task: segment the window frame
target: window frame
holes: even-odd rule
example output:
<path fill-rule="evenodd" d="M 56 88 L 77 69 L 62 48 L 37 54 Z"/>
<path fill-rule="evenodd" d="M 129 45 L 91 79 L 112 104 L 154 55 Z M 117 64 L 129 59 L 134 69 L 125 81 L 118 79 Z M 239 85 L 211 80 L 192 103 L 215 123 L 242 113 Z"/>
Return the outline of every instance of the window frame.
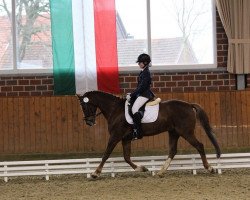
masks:
<path fill-rule="evenodd" d="M 12 21 L 11 22 L 12 36 L 13 48 L 12 53 L 13 64 L 12 62 L 13 68 L 11 69 L 1 69 L 0 72 L 1 75 L 16 74 L 48 74 L 53 73 L 53 68 L 37 69 L 18 69 L 17 64 L 17 40 L 16 33 L 17 35 L 16 18 L 16 2 L 15 0 L 11 0 L 11 17 Z"/>
<path fill-rule="evenodd" d="M 210 70 L 217 68 L 217 47 L 216 26 L 216 9 L 215 0 L 211 0 L 211 5 L 212 3 L 211 10 L 212 16 L 213 42 L 213 64 L 195 64 L 189 65 L 191 64 L 183 65 L 156 65 L 155 66 L 153 62 L 152 65 L 151 71 L 169 71 L 178 70 L 176 71 L 182 70 L 183 72 L 192 70 L 207 69 L 212 69 Z M 151 56 L 152 56 L 151 35 L 151 8 L 150 4 L 151 0 L 146 0 L 147 16 L 147 53 Z M 119 72 L 140 71 L 140 69 L 134 67 L 138 66 L 135 63 L 134 65 L 119 67 Z"/>
<path fill-rule="evenodd" d="M 167 71 L 180 70 L 185 72 L 186 71 L 204 69 L 213 69 L 217 68 L 217 51 L 216 24 L 216 13 L 215 0 L 211 0 L 212 5 L 211 7 L 212 11 L 212 15 L 213 41 L 214 45 L 213 46 L 214 55 L 213 56 L 214 60 L 213 64 L 203 64 L 181 65 L 154 65 L 152 62 L 153 66 L 150 71 Z M 18 69 L 17 66 L 17 49 L 16 26 L 16 4 L 15 0 L 11 0 L 11 4 L 12 12 L 11 11 L 12 20 L 11 24 L 12 28 L 13 50 L 13 68 L 11 69 L 6 69 L 0 70 L 0 74 L 4 74 L 2 75 L 9 74 L 52 74 L 53 72 L 53 68 L 41 69 Z M 147 51 L 150 56 L 152 55 L 151 38 L 151 8 L 150 4 L 151 0 L 146 0 L 147 18 Z M 138 64 L 132 64 L 134 65 L 119 67 L 119 64 L 118 66 L 119 73 L 128 72 L 140 71 L 140 70 L 137 65 Z"/>

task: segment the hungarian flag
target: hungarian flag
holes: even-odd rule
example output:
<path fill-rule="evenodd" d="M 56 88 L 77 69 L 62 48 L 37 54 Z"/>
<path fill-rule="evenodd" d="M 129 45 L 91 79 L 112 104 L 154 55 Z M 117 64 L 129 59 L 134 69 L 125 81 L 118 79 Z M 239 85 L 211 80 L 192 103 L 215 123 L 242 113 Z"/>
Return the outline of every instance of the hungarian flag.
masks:
<path fill-rule="evenodd" d="M 119 79 L 118 68 L 117 49 L 116 26 L 116 21 L 115 0 L 50 0 L 51 16 L 52 43 L 53 47 L 53 62 L 54 84 L 54 91 L 56 95 L 78 94 L 82 94 L 87 91 L 96 90 L 100 90 L 113 93 L 119 93 Z"/>

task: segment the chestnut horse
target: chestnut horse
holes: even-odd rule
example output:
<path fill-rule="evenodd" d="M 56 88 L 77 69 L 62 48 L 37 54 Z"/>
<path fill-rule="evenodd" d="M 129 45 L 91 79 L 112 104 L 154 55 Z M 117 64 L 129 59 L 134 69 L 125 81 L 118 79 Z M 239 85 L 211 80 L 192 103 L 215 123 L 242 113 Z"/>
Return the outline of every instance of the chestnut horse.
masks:
<path fill-rule="evenodd" d="M 180 136 L 184 138 L 188 142 L 199 152 L 205 169 L 211 172 L 215 171 L 212 166 L 209 165 L 206 157 L 203 144 L 197 140 L 194 134 L 196 119 L 198 119 L 206 134 L 215 148 L 218 159 L 220 156 L 220 149 L 212 131 L 212 129 L 209 123 L 208 117 L 204 110 L 197 104 L 187 102 L 178 100 L 170 100 L 159 103 L 159 114 L 157 120 L 152 123 L 146 123 L 142 124 L 142 128 L 143 136 L 152 136 L 163 132 L 168 131 L 169 135 L 169 154 L 167 159 L 161 169 L 157 174 L 161 176 L 165 173 L 169 166 L 171 161 L 177 153 L 177 143 Z M 143 166 L 138 166 L 132 162 L 130 157 L 131 153 L 131 141 L 124 140 L 124 136 L 131 133 L 132 129 L 131 125 L 126 122 L 125 115 L 125 99 L 115 96 L 111 94 L 99 91 L 90 91 L 81 96 L 77 95 L 84 114 L 84 119 L 87 125 L 91 126 L 95 124 L 96 115 L 103 114 L 108 123 L 108 130 L 110 135 L 107 147 L 102 158 L 101 162 L 95 171 L 91 174 L 92 178 L 96 178 L 100 176 L 103 167 L 118 142 L 122 141 L 124 159 L 135 171 L 147 171 L 147 168 Z M 99 107 L 100 113 L 95 113 Z"/>

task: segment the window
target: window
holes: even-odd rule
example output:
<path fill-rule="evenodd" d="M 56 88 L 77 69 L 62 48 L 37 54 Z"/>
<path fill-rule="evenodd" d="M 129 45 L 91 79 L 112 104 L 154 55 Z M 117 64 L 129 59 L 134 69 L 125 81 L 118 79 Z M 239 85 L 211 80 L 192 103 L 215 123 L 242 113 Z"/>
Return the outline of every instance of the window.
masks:
<path fill-rule="evenodd" d="M 28 0 L 0 0 L 0 45 L 0 70 L 5 70 L 0 73 L 5 71 L 14 73 L 27 72 L 34 72 L 34 68 L 37 72 L 42 71 L 52 68 L 52 50 L 50 28 L 50 23 L 49 0 L 42 0 L 38 1 Z"/>
<path fill-rule="evenodd" d="M 118 63 L 121 71 L 125 70 L 137 70 L 135 62 L 139 54 L 145 52 L 151 54 L 154 69 L 173 69 L 206 68 L 216 67 L 215 30 L 215 11 L 214 0 L 116 0 L 117 18 L 117 33 Z M 52 48 L 51 41 L 49 0 L 0 0 L 0 73 L 52 72 Z"/>
<path fill-rule="evenodd" d="M 173 69 L 208 68 L 216 67 L 215 48 L 215 8 L 213 0 L 135 0 L 116 0 L 117 18 L 117 34 L 118 60 L 120 68 L 125 70 L 135 66 L 136 59 L 139 54 L 145 52 L 150 54 L 152 58 L 152 64 L 155 69 Z"/>

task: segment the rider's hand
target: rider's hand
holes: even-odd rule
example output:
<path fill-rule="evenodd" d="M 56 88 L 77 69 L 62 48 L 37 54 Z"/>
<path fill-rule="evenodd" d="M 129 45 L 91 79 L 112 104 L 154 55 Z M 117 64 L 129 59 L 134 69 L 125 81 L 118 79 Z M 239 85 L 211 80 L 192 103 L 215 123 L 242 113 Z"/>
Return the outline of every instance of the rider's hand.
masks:
<path fill-rule="evenodd" d="M 129 102 L 131 97 L 130 94 L 130 93 L 127 93 L 126 98 Z"/>

